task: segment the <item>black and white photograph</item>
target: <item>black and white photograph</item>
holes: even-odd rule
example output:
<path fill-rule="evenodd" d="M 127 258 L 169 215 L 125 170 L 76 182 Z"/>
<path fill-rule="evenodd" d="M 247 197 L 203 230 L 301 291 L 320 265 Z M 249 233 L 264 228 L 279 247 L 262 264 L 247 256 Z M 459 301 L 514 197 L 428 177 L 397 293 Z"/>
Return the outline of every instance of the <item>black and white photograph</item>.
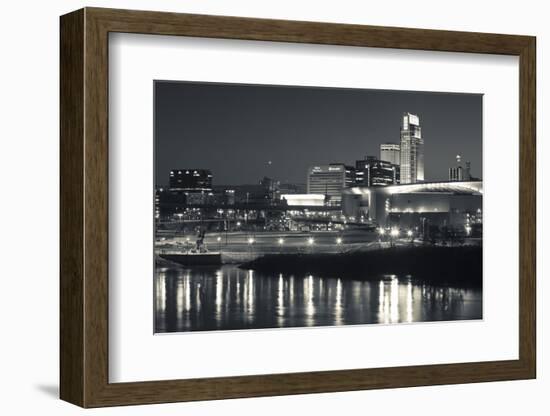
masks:
<path fill-rule="evenodd" d="M 413 91 L 154 80 L 154 265 L 154 333 L 169 333 L 378 324 L 396 324 L 483 319 L 483 179 L 482 170 L 483 95 L 434 91 Z"/>

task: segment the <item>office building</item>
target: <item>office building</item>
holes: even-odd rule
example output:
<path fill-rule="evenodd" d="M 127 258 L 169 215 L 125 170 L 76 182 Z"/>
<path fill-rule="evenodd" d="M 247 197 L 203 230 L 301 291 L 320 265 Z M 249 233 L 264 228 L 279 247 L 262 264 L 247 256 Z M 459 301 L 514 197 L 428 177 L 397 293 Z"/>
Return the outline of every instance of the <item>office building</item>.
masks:
<path fill-rule="evenodd" d="M 267 177 L 263 177 L 260 181 L 260 185 L 264 188 L 268 200 L 272 202 L 280 199 L 280 182 L 271 178 Z"/>
<path fill-rule="evenodd" d="M 379 160 L 383 161 L 388 162 L 394 165 L 400 165 L 400 144 L 392 143 L 384 143 L 380 145 L 380 158 Z"/>
<path fill-rule="evenodd" d="M 170 171 L 169 184 L 170 189 L 176 191 L 206 192 L 212 191 L 212 174 L 210 170 L 204 169 L 175 169 Z"/>
<path fill-rule="evenodd" d="M 465 164 L 466 166 L 465 171 L 465 175 L 464 180 L 477 180 L 477 178 L 473 178 L 471 174 L 471 164 L 468 160 Z"/>
<path fill-rule="evenodd" d="M 307 194 L 316 194 L 325 195 L 330 205 L 335 205 L 340 204 L 342 191 L 346 188 L 351 187 L 355 185 L 355 170 L 353 167 L 334 163 L 335 164 L 313 166 L 308 169 L 307 180 Z"/>
<path fill-rule="evenodd" d="M 466 162 L 466 166 L 464 169 L 461 162 L 461 156 L 457 154 L 456 159 L 456 166 L 449 168 L 449 181 L 467 181 L 471 180 L 470 166 L 470 162 Z"/>
<path fill-rule="evenodd" d="M 225 189 L 223 192 L 224 199 L 224 203 L 227 205 L 235 205 L 235 190 L 233 189 Z"/>
<path fill-rule="evenodd" d="M 305 183 L 280 183 L 279 188 L 280 193 L 283 194 L 304 194 L 306 193 L 306 189 L 307 187 Z"/>
<path fill-rule="evenodd" d="M 421 132 L 421 129 L 418 116 L 410 113 L 403 113 L 401 128 L 400 161 L 400 183 L 404 184 L 415 183 L 424 181 L 424 143 Z"/>
<path fill-rule="evenodd" d="M 365 177 L 366 176 L 365 171 L 367 165 L 371 162 L 377 161 L 376 157 L 367 155 L 363 160 L 360 160 L 356 161 L 355 172 L 355 186 L 366 186 Z"/>
<path fill-rule="evenodd" d="M 449 168 L 449 181 L 462 181 L 464 177 L 464 173 L 463 168 L 461 164 L 461 156 L 457 154 L 456 159 L 456 166 Z"/>
<path fill-rule="evenodd" d="M 372 156 L 368 156 L 363 160 L 356 161 L 356 169 L 355 167 L 356 178 L 355 182 L 356 186 L 365 186 L 369 187 L 374 186 L 382 186 L 393 185 L 399 183 L 399 166 L 386 161 L 379 160 Z"/>

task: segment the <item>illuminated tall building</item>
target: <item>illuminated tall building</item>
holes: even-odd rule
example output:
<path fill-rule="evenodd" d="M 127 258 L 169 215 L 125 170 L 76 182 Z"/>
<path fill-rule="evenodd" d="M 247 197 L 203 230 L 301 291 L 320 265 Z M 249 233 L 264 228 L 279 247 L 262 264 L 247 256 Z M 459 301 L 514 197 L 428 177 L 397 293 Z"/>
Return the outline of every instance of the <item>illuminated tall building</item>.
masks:
<path fill-rule="evenodd" d="M 401 131 L 400 160 L 400 183 L 404 184 L 420 182 L 424 182 L 424 142 L 422 138 L 420 125 L 418 116 L 410 113 L 404 113 L 402 118 Z"/>
<path fill-rule="evenodd" d="M 400 165 L 400 145 L 395 143 L 384 143 L 380 145 L 380 158 L 379 160 L 388 162 L 394 165 Z"/>

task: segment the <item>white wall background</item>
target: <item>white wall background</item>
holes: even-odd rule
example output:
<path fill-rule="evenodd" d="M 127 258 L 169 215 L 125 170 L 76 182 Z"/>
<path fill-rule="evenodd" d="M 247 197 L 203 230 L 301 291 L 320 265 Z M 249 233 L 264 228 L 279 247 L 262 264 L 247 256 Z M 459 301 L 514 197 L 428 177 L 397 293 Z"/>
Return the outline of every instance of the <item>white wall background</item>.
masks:
<path fill-rule="evenodd" d="M 544 348 L 548 339 L 548 328 L 542 330 L 549 313 L 542 300 L 550 298 L 550 286 L 543 281 L 549 265 L 543 257 L 550 229 L 542 214 L 549 206 L 549 192 L 542 193 L 550 171 L 543 168 L 543 161 L 550 157 L 550 146 L 544 140 L 545 102 L 550 101 L 547 76 L 550 66 L 544 66 L 550 54 L 550 30 L 545 2 L 533 0 L 513 1 L 489 1 L 463 0 L 459 2 L 386 0 L 377 2 L 284 0 L 272 1 L 234 0 L 223 2 L 212 0 L 148 1 L 144 0 L 88 1 L 53 0 L 46 2 L 20 0 L 16 2 L 4 2 L 0 18 L 2 60 L 0 66 L 0 174 L 2 202 L 0 208 L 1 255 L 0 316 L 2 341 L 0 345 L 0 408 L 2 414 L 40 414 L 73 415 L 84 411 L 57 399 L 58 391 L 58 125 L 59 49 L 58 16 L 83 6 L 96 6 L 287 19 L 537 35 L 538 39 L 538 209 L 538 271 L 539 351 L 538 380 L 330 394 L 325 394 L 91 410 L 87 414 L 120 415 L 293 414 L 304 412 L 316 414 L 401 414 L 415 415 L 514 414 L 547 415 L 550 409 L 550 361 L 546 359 Z"/>

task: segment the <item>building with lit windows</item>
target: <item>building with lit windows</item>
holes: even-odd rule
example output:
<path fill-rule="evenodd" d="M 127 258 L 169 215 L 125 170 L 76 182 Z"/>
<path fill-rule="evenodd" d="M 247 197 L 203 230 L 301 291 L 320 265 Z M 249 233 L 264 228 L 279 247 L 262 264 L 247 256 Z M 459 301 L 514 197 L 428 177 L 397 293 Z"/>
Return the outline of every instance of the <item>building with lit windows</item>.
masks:
<path fill-rule="evenodd" d="M 175 169 L 170 171 L 169 182 L 169 189 L 176 191 L 199 191 L 208 192 L 212 191 L 212 174 L 210 170 L 206 169 Z"/>
<path fill-rule="evenodd" d="M 316 206 L 325 206 L 325 196 L 318 194 L 281 194 L 281 200 L 285 202 L 287 206 L 291 207 Z"/>
<path fill-rule="evenodd" d="M 424 142 L 422 137 L 420 124 L 418 116 L 410 113 L 404 113 L 402 117 L 401 129 L 400 156 L 400 183 L 403 184 L 415 183 L 424 181 Z"/>
<path fill-rule="evenodd" d="M 308 169 L 307 178 L 307 194 L 316 194 L 325 195 L 329 205 L 339 205 L 341 201 L 341 197 L 343 189 L 355 186 L 355 168 L 342 164 L 335 164 L 313 166 Z"/>
<path fill-rule="evenodd" d="M 355 170 L 356 178 L 355 182 L 356 186 L 365 186 L 369 187 L 374 186 L 386 186 L 399 183 L 399 166 L 386 161 L 379 160 L 372 156 L 368 156 L 363 160 L 357 160 Z"/>
<path fill-rule="evenodd" d="M 211 203 L 215 200 L 220 198 L 220 196 L 214 195 L 212 185 L 212 174 L 210 170 L 206 169 L 171 169 L 169 176 L 169 184 L 168 188 L 158 188 L 155 195 L 156 211 L 157 217 L 164 219 L 180 214 L 189 206 L 205 205 Z"/>
<path fill-rule="evenodd" d="M 392 143 L 384 143 L 380 145 L 380 160 L 383 161 L 388 162 L 394 165 L 400 165 L 400 144 Z"/>

